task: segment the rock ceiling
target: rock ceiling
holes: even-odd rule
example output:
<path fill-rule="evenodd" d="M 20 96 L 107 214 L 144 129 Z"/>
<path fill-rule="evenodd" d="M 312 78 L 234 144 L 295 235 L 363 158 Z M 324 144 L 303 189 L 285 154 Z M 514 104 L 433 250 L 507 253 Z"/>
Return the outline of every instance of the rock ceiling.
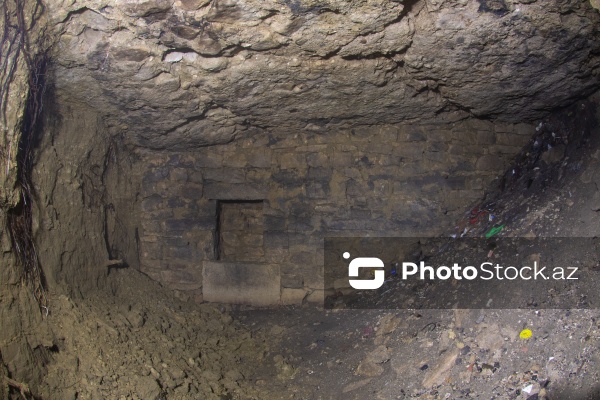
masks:
<path fill-rule="evenodd" d="M 530 121 L 553 109 L 599 88 L 600 16 L 588 0 L 403 0 L 71 0 L 49 4 L 48 13 L 58 41 L 53 49 L 52 81 L 59 100 L 86 103 L 100 111 L 113 133 L 123 134 L 135 145 L 157 149 L 180 149 L 228 142 L 258 129 L 274 129 L 280 132 L 306 130 L 325 133 L 328 129 L 431 120 L 450 121 L 471 115 L 513 122 Z"/>

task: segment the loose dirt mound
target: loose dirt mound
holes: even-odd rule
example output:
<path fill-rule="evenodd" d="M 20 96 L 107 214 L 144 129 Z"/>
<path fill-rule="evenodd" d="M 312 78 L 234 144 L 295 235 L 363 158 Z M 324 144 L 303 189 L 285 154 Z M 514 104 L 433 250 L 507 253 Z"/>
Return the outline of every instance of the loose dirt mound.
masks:
<path fill-rule="evenodd" d="M 61 295 L 51 299 L 51 313 L 47 319 L 57 339 L 51 349 L 54 354 L 52 363 L 49 367 L 42 396 L 47 399 L 210 399 L 261 398 L 258 391 L 251 386 L 246 378 L 264 361 L 264 341 L 242 327 L 222 308 L 211 305 L 189 305 L 172 298 L 172 294 L 146 277 L 132 270 L 123 269 L 110 272 L 108 290 L 87 293 L 85 299 L 76 301 Z"/>

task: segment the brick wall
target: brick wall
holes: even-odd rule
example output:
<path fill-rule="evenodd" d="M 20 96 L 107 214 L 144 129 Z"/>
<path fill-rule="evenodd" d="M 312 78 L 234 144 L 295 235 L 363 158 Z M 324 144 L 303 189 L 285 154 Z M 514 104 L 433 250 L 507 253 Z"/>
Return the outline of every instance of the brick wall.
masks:
<path fill-rule="evenodd" d="M 308 295 L 310 299 L 318 299 L 323 287 L 322 266 L 322 239 L 324 235 L 360 235 L 383 236 L 406 235 L 431 235 L 443 233 L 468 204 L 482 196 L 484 190 L 506 167 L 535 131 L 530 125 L 506 125 L 470 120 L 450 125 L 431 125 L 379 126 L 333 132 L 309 131 L 291 134 L 262 133 L 227 144 L 202 148 L 185 153 L 144 152 L 140 155 L 144 167 L 142 202 L 141 256 L 142 270 L 153 278 L 176 290 L 179 295 L 202 299 L 203 286 L 219 284 L 223 290 L 210 289 L 210 293 L 224 293 L 221 297 L 213 295 L 208 300 L 246 302 L 260 304 L 273 302 L 272 287 L 260 289 L 271 293 L 268 299 L 236 297 L 227 297 L 227 292 L 251 291 L 248 275 L 260 274 L 281 290 L 278 299 L 285 303 L 297 303 Z M 221 266 L 229 271 L 214 282 L 202 282 L 213 278 Z M 245 204 L 251 211 L 238 209 Z"/>

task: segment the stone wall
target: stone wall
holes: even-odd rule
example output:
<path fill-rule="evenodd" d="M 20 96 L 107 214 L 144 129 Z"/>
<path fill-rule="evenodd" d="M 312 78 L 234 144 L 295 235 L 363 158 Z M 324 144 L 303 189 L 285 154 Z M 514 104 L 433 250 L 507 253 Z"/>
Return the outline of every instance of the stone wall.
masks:
<path fill-rule="evenodd" d="M 433 235 L 445 232 L 458 214 L 482 194 L 491 181 L 503 172 L 513 157 L 532 136 L 534 128 L 528 125 L 494 124 L 479 120 L 470 120 L 449 125 L 432 125 L 374 126 L 335 132 L 308 131 L 292 134 L 262 133 L 227 144 L 207 147 L 185 153 L 141 152 L 140 158 L 145 167 L 142 185 L 141 267 L 143 272 L 174 289 L 179 295 L 215 301 L 269 304 L 274 302 L 298 303 L 305 299 L 319 299 L 323 285 L 323 236 L 358 235 L 383 236 L 408 235 Z M 257 284 L 263 289 L 250 297 L 239 294 L 255 290 Z M 263 277 L 252 285 L 250 275 Z"/>

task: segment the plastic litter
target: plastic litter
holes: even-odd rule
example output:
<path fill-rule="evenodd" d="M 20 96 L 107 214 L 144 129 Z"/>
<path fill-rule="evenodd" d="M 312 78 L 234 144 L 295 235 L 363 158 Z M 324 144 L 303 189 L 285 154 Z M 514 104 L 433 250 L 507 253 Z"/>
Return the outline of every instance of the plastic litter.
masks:
<path fill-rule="evenodd" d="M 527 394 L 530 394 L 533 389 L 533 385 L 532 384 L 522 389 L 524 390 L 521 390 Z"/>
<path fill-rule="evenodd" d="M 476 207 L 471 210 L 470 214 L 469 223 L 472 225 L 476 224 L 481 220 L 490 212 L 484 209 L 480 209 L 479 207 Z"/>
<path fill-rule="evenodd" d="M 532 331 L 529 329 L 525 329 L 520 332 L 519 337 L 522 339 L 529 339 L 532 335 Z"/>
<path fill-rule="evenodd" d="M 504 224 L 499 226 L 491 228 L 489 232 L 487 233 L 486 233 L 485 237 L 488 239 L 492 237 L 501 231 L 502 231 L 505 226 Z"/>

